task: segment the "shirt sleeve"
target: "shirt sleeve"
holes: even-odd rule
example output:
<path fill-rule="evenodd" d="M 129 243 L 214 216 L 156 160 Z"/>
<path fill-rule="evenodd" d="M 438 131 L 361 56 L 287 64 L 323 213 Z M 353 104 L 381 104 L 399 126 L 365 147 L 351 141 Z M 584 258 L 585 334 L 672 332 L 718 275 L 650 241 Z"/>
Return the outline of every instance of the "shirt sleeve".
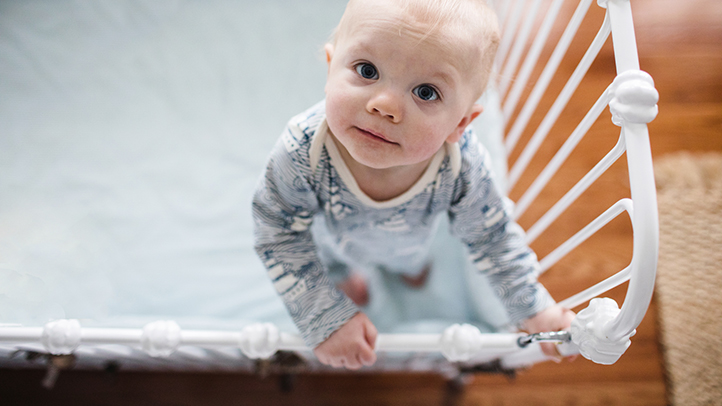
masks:
<path fill-rule="evenodd" d="M 359 311 L 355 304 L 334 286 L 320 261 L 310 230 L 314 215 L 318 212 L 319 203 L 311 183 L 310 166 L 307 153 L 297 144 L 285 142 L 290 135 L 288 128 L 274 148 L 264 173 L 258 183 L 252 203 L 255 242 L 254 247 L 265 267 L 274 286 L 284 303 L 307 345 L 313 349 L 344 324 Z"/>
<path fill-rule="evenodd" d="M 537 281 L 539 266 L 536 255 L 526 244 L 524 231 L 511 217 L 512 202 L 507 198 L 502 196 L 493 182 L 490 170 L 491 164 L 489 155 L 478 142 L 473 132 L 470 129 L 461 141 L 462 161 L 460 174 L 456 180 L 453 199 L 449 213 L 452 233 L 460 238 L 469 248 L 471 261 L 478 271 L 486 275 L 507 311 L 511 322 L 517 324 L 526 319 L 531 317 L 555 303 L 545 288 Z"/>

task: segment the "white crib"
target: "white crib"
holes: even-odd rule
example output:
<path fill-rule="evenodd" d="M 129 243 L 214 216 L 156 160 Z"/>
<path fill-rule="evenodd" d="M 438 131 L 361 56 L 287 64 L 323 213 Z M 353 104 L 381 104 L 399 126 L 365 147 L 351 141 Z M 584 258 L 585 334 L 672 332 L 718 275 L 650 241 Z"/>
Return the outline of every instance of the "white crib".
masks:
<path fill-rule="evenodd" d="M 71 5 L 66 2 L 5 2 L 0 5 L 0 63 L 7 81 L 0 81 L 0 109 L 0 228 L 0 307 L 0 368 L 48 367 L 47 387 L 63 368 L 243 371 L 286 374 L 329 369 L 318 363 L 297 334 L 258 265 L 241 282 L 232 267 L 252 262 L 251 237 L 237 231 L 251 224 L 234 213 L 244 209 L 264 158 L 263 153 L 237 154 L 249 144 L 257 151 L 268 151 L 285 119 L 322 96 L 324 63 L 307 58 L 340 15 L 344 4 L 318 0 L 302 6 L 278 2 L 244 3 L 243 8 L 223 2 L 196 4 L 175 3 L 173 7 L 131 0 Z M 586 115 L 516 203 L 516 217 L 525 213 L 608 105 L 614 118 L 606 133 L 618 136 L 618 144 L 526 232 L 531 244 L 599 177 L 626 152 L 631 192 L 541 260 L 543 272 L 617 216 L 628 213 L 633 229 L 633 257 L 626 269 L 560 302 L 571 310 L 591 300 L 589 307 L 579 312 L 571 331 L 536 334 L 485 332 L 451 318 L 442 332 L 382 333 L 377 341 L 378 363 L 365 371 L 435 371 L 449 376 L 476 371 L 508 372 L 546 360 L 537 342 L 554 340 L 565 355 L 578 353 L 600 364 L 614 363 L 626 349 L 652 298 L 657 258 L 657 209 L 647 125 L 657 114 L 657 95 L 651 77 L 640 70 L 629 0 L 598 0 L 607 13 L 595 38 L 550 109 L 540 103 L 593 0 L 580 0 L 568 22 L 557 17 L 573 0 L 495 0 L 504 34 L 498 56 L 498 94 L 503 102 L 494 119 L 507 136 L 497 152 L 521 150 L 508 173 L 507 187 L 512 190 L 529 166 L 611 32 L 617 75 L 598 99 L 585 106 Z M 234 47 L 263 59 L 269 50 L 253 43 L 256 35 L 277 42 L 295 35 L 307 46 L 288 53 L 292 67 L 284 71 L 270 63 L 264 68 L 245 67 L 243 57 L 230 59 L 223 55 Z M 198 223 L 216 224 L 208 244 L 180 237 L 166 245 L 153 240 L 176 234 L 206 232 Z M 268 73 L 257 69 L 283 72 L 277 92 L 258 100 L 242 96 L 263 91 Z M 158 208 L 119 193 L 145 181 L 148 195 L 158 194 Z M 272 13 L 282 11 L 294 17 L 272 31 L 254 33 Z M 595 298 L 628 281 L 629 285 L 621 310 L 613 300 Z M 219 256 L 183 255 L 201 250 L 229 251 L 243 247 L 243 255 Z M 116 233 L 112 235 L 87 230 L 87 223 L 105 220 Z M 206 198 L 194 198 L 172 185 L 190 181 L 192 193 L 207 192 Z M 150 286 L 142 286 L 149 270 L 169 261 Z M 121 287 L 111 286 L 116 271 L 125 269 L 116 263 L 126 264 L 127 278 Z M 71 205 L 91 209 L 89 214 L 44 207 Z M 190 64 L 194 69 L 167 72 L 157 60 L 169 65 Z M 200 38 L 181 29 L 191 23 L 209 37 Z M 326 22 L 314 20 L 314 7 L 329 12 Z M 243 286 L 250 287 L 239 300 L 223 303 Z M 232 265 L 203 264 L 204 258 L 229 260 Z M 126 251 L 81 248 L 117 246 L 135 247 Z M 162 207 L 175 215 L 154 223 Z M 123 186 L 114 190 L 104 188 L 105 177 Z M 534 114 L 544 116 L 536 129 L 528 128 Z M 232 143 L 240 128 L 247 131 L 243 143 Z M 135 135 L 134 119 L 143 122 L 143 131 Z M 233 81 L 233 68 L 248 78 Z M 211 106 L 199 111 L 197 97 Z M 195 273 L 174 274 L 185 265 Z M 249 168 L 240 180 L 236 174 L 238 168 Z M 142 106 L 134 106 L 137 95 L 143 94 Z M 523 147 L 518 142 L 531 132 L 531 137 Z M 147 167 L 155 153 L 158 166 Z M 156 133 L 166 131 L 167 138 L 154 138 Z M 225 41 L 218 49 L 203 47 Z M 167 48 L 167 38 L 180 37 Z M 151 245 L 158 255 L 142 250 Z M 174 88 L 163 80 L 184 84 Z M 542 51 L 553 49 L 546 61 Z M 92 215 L 101 206 L 104 216 Z M 286 104 L 270 104 L 275 97 Z M 232 109 L 246 112 L 238 118 Z M 267 137 L 247 135 L 271 132 Z M 99 37 L 85 37 L 96 30 Z M 222 36 L 236 36 L 236 43 Z"/>

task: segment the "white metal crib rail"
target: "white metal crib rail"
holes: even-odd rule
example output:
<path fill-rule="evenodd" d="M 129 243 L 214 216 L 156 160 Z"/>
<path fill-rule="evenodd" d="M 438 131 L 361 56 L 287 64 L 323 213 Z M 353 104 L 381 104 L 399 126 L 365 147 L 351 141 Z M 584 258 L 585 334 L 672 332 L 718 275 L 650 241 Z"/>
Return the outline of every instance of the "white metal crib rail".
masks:
<path fill-rule="evenodd" d="M 579 313 L 572 326 L 572 339 L 584 356 L 600 363 L 616 362 L 615 357 L 604 357 L 601 349 L 613 346 L 620 350 L 642 320 L 651 300 L 656 272 L 658 249 L 658 227 L 656 195 L 647 124 L 656 117 L 658 95 L 651 76 L 640 70 L 630 0 L 598 0 L 598 5 L 606 9 L 605 18 L 596 36 L 560 93 L 511 168 L 509 176 L 509 189 L 516 184 L 556 122 L 611 32 L 618 75 L 588 112 L 562 146 L 517 202 L 515 217 L 520 217 L 548 183 L 608 104 L 613 123 L 622 128 L 615 147 L 527 231 L 528 242 L 532 242 L 626 151 L 630 185 L 631 199 L 622 199 L 540 261 L 542 273 L 614 218 L 626 211 L 631 218 L 633 234 L 633 255 L 630 265 L 611 277 L 561 302 L 564 307 L 573 308 L 627 281 L 629 285 L 621 311 L 612 299 L 594 299 L 588 308 Z M 517 69 L 528 40 L 528 30 L 517 31 L 515 27 L 524 11 L 528 10 L 525 27 L 533 26 L 540 0 L 518 0 L 512 8 L 505 2 L 499 16 L 516 36 L 502 40 L 498 60 L 502 77 L 499 89 L 505 99 L 502 110 L 506 121 L 516 109 L 522 92 L 527 84 L 562 4 L 562 0 L 553 0 L 549 6 L 534 41 L 529 48 L 521 68 Z M 592 0 L 581 0 L 549 59 L 507 134 L 506 149 L 512 151 L 519 141 L 589 8 Z M 516 81 L 507 95 L 508 79 L 514 76 Z"/>
<path fill-rule="evenodd" d="M 528 231 L 529 243 L 535 239 L 608 168 L 626 152 L 629 171 L 631 197 L 619 201 L 541 261 L 542 271 L 546 270 L 607 223 L 624 212 L 630 216 L 633 230 L 633 257 L 628 267 L 611 277 L 561 302 L 564 307 L 572 308 L 591 300 L 590 306 L 578 313 L 570 333 L 527 336 L 523 334 L 483 334 L 470 325 L 452 325 L 441 334 L 380 334 L 375 350 L 382 352 L 439 352 L 452 362 L 470 362 L 500 359 L 503 367 L 511 369 L 545 360 L 536 342 L 546 340 L 566 343 L 559 347 L 565 355 L 578 352 L 597 363 L 608 364 L 616 362 L 629 345 L 629 339 L 643 318 L 651 300 L 656 270 L 658 242 L 657 207 L 647 124 L 656 116 L 657 94 L 650 76 L 640 70 L 629 0 L 598 0 L 599 5 L 607 9 L 605 20 L 590 47 L 510 172 L 510 185 L 515 184 L 566 105 L 611 32 L 618 75 L 589 111 L 565 143 L 517 203 L 517 218 L 525 211 L 545 186 L 603 110 L 609 105 L 614 123 L 622 127 L 617 145 Z M 22 327 L 0 326 L 0 355 L 20 351 L 34 351 L 57 355 L 77 353 L 102 357 L 137 358 L 139 353 L 116 351 L 107 346 L 120 345 L 142 350 L 156 360 L 187 348 L 220 349 L 217 353 L 195 356 L 199 363 L 222 356 L 237 360 L 240 350 L 247 358 L 268 358 L 279 350 L 309 352 L 299 336 L 281 332 L 271 323 L 252 324 L 239 331 L 217 331 L 183 330 L 173 321 L 152 322 L 141 329 L 83 328 L 77 320 L 58 320 L 41 327 Z M 515 33 L 503 37 L 499 52 L 501 78 L 499 89 L 506 96 L 502 111 L 507 121 L 515 111 L 561 7 L 563 0 L 553 0 L 523 61 L 523 53 L 531 36 L 531 28 L 542 0 L 500 1 L 499 13 L 505 32 Z M 554 75 L 592 0 L 582 0 L 508 133 L 506 144 L 508 151 L 514 148 Z M 630 282 L 621 310 L 612 299 L 592 299 L 626 281 Z M 517 77 L 513 84 L 506 78 Z"/>
<path fill-rule="evenodd" d="M 0 327 L 0 350 L 4 343 L 12 344 L 25 343 L 12 348 L 17 352 L 46 352 L 54 356 L 75 355 L 103 357 L 110 352 L 114 358 L 132 359 L 145 354 L 156 359 L 167 357 L 179 352 L 189 355 L 199 364 L 216 361 L 221 356 L 232 360 L 239 358 L 238 349 L 247 359 L 268 359 L 279 351 L 310 352 L 299 335 L 281 332 L 272 323 L 261 323 L 251 324 L 239 331 L 182 330 L 175 321 L 160 321 L 149 323 L 141 329 L 97 328 L 82 328 L 78 320 L 57 320 L 40 327 Z M 545 359 L 538 347 L 531 344 L 543 341 L 559 342 L 561 352 L 565 355 L 576 354 L 576 349 L 567 332 L 529 335 L 523 334 L 482 334 L 475 326 L 455 324 L 449 327 L 441 334 L 379 334 L 376 344 L 376 351 L 383 352 L 416 353 L 441 353 L 450 362 L 486 362 L 501 358 L 500 367 L 505 370 L 512 370 Z M 119 351 L 113 346 L 122 345 L 143 352 Z M 221 354 L 192 350 L 193 348 L 222 350 Z M 525 356 L 514 355 L 526 346 Z"/>

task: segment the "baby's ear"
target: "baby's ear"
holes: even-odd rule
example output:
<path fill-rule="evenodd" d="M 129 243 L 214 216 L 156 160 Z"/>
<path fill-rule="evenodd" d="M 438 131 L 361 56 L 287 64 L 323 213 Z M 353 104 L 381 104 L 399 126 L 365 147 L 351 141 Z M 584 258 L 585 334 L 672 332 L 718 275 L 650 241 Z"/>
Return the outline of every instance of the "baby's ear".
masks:
<path fill-rule="evenodd" d="M 329 43 L 327 43 L 324 47 L 325 52 L 326 56 L 327 63 L 329 66 L 330 68 L 330 64 L 333 56 L 334 47 L 333 44 Z"/>
<path fill-rule="evenodd" d="M 461 120 L 456 128 L 455 128 L 453 133 L 448 137 L 446 141 L 451 144 L 455 143 L 459 141 L 463 135 L 466 128 L 469 124 L 483 112 L 483 107 L 478 104 L 474 104 L 467 114 Z"/>

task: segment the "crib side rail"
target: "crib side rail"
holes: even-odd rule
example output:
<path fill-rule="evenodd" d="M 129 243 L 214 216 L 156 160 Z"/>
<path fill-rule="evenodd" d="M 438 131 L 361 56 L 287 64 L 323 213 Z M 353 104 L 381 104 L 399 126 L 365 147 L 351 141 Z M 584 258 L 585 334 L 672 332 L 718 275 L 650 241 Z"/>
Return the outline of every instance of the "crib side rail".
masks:
<path fill-rule="evenodd" d="M 181 354 L 187 359 L 217 361 L 219 350 L 223 358 L 237 358 L 239 349 L 248 359 L 268 359 L 279 351 L 311 352 L 299 335 L 282 332 L 272 323 L 261 323 L 251 324 L 238 331 L 183 330 L 174 321 L 160 321 L 149 323 L 141 329 L 121 328 L 82 328 L 78 320 L 57 320 L 48 323 L 43 327 L 0 327 L 0 348 L 5 346 L 60 356 L 74 354 L 95 357 L 107 356 L 132 361 L 156 363 L 174 354 Z M 482 333 L 475 326 L 454 324 L 440 334 L 380 334 L 375 344 L 376 352 L 429 353 L 441 353 L 448 361 L 455 362 L 501 359 L 505 368 L 511 369 L 547 360 L 536 344 L 543 341 L 560 343 L 560 350 L 565 356 L 579 353 L 568 332 L 560 332 L 528 335 L 519 333 Z M 514 355 L 521 352 L 533 357 Z M 235 349 L 236 353 L 228 353 L 227 349 Z"/>
<path fill-rule="evenodd" d="M 598 5 L 606 9 L 605 17 L 599 31 L 574 71 L 511 167 L 508 188 L 514 187 L 542 145 L 605 42 L 611 33 L 617 76 L 518 200 L 514 217 L 520 218 L 549 182 L 589 130 L 606 106 L 610 108 L 613 123 L 621 128 L 616 146 L 527 230 L 527 242 L 533 242 L 592 184 L 626 152 L 631 198 L 623 198 L 541 260 L 541 272 L 545 271 L 619 214 L 627 212 L 631 220 L 633 249 L 631 263 L 618 273 L 561 302 L 563 306 L 571 308 L 578 306 L 629 280 L 629 285 L 621 311 L 615 301 L 594 299 L 578 316 L 572 331 L 583 355 L 597 362 L 610 363 L 617 360 L 604 357 L 594 348 L 607 345 L 623 348 L 642 320 L 650 303 L 655 280 L 658 245 L 658 228 L 656 194 L 647 125 L 657 114 L 657 94 L 651 77 L 640 70 L 630 0 L 597 0 Z M 587 11 L 590 1 L 580 0 L 575 12 L 514 121 L 510 122 L 506 142 L 508 153 L 513 150 L 539 106 L 540 101 L 568 48 L 570 42 Z M 517 74 L 519 79 L 504 101 L 504 117 L 508 120 L 517 106 L 521 87 L 526 85 L 532 65 L 537 64 L 539 53 L 534 42 L 529 48 L 524 64 Z M 515 73 L 520 55 L 497 61 L 503 64 L 501 82 Z M 525 48 L 528 34 L 513 32 L 505 37 L 515 37 L 514 49 Z M 555 2 L 544 20 L 556 18 Z M 544 22 L 540 29 L 540 36 L 548 35 Z M 511 39 L 505 38 L 502 43 L 512 43 Z M 499 91 L 507 91 L 507 85 Z"/>
<path fill-rule="evenodd" d="M 623 105 L 615 107 L 610 104 L 626 142 L 627 156 L 631 195 L 635 208 L 632 219 L 634 229 L 630 284 L 620 314 L 608 325 L 606 332 L 611 339 L 617 339 L 632 332 L 641 322 L 651 301 L 656 275 L 659 239 L 658 216 L 655 184 L 649 136 L 647 125 L 657 114 L 656 102 L 658 97 L 650 77 L 646 74 L 627 83 L 636 100 L 630 103 L 622 93 L 616 102 Z M 630 0 L 608 0 L 607 11 L 611 19 L 613 44 L 618 76 L 640 71 Z M 653 99 L 643 100 L 639 99 L 645 89 Z M 650 88 L 655 91 L 651 95 Z"/>
<path fill-rule="evenodd" d="M 601 294 L 601 288 L 613 287 L 629 278 L 629 285 L 622 309 L 618 310 L 616 303 L 610 299 L 593 301 L 588 308 L 580 312 L 572 327 L 576 335 L 575 340 L 584 356 L 600 363 L 610 363 L 598 349 L 612 344 L 619 348 L 629 345 L 629 340 L 646 313 L 653 293 L 658 253 L 658 220 L 655 184 L 647 124 L 656 117 L 658 96 L 651 77 L 640 70 L 630 2 L 626 0 L 602 0 L 599 5 L 607 8 L 605 21 L 609 19 L 614 50 L 614 57 L 617 68 L 617 77 L 605 93 L 612 113 L 612 122 L 621 127 L 620 140 L 626 149 L 631 198 L 627 209 L 632 223 L 633 245 L 632 259 L 629 267 L 612 277 L 576 296 L 577 301 L 593 293 Z M 571 240 L 579 240 L 587 236 L 574 235 Z"/>

